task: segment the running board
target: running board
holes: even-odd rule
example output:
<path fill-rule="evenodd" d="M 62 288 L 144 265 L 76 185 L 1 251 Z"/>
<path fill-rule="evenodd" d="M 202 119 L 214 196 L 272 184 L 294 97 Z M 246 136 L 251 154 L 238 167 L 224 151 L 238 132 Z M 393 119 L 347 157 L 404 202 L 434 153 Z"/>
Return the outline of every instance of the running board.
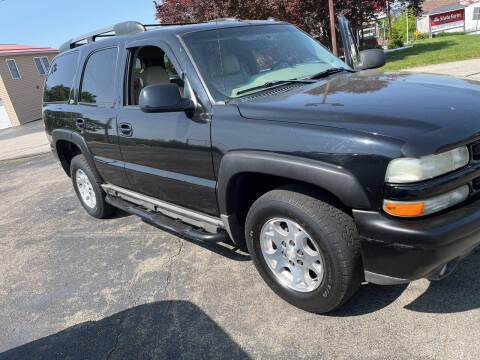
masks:
<path fill-rule="evenodd" d="M 158 213 L 154 213 L 150 212 L 146 209 L 136 205 L 117 197 L 117 198 L 107 195 L 105 201 L 111 205 L 133 215 L 139 216 L 146 222 L 154 226 L 157 226 L 163 229 L 191 238 L 205 242 L 214 243 L 223 242 L 227 241 L 227 234 L 223 229 L 215 233 L 206 233 L 194 228 L 193 227 L 178 220 L 173 219 Z"/>
<path fill-rule="evenodd" d="M 181 221 L 194 227 L 203 229 L 210 233 L 216 233 L 225 228 L 224 224 L 221 219 L 204 214 L 188 209 L 148 196 L 110 184 L 102 184 L 102 187 L 108 195 L 116 198 L 120 198 L 136 205 L 138 205 L 151 211 L 158 212 L 170 218 L 181 220 Z"/>

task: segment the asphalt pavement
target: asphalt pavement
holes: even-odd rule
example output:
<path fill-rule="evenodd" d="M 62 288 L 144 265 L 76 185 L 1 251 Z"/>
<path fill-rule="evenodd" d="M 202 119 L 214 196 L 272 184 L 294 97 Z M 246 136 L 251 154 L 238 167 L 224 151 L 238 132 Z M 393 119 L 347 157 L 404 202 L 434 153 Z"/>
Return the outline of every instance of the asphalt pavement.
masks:
<path fill-rule="evenodd" d="M 478 359 L 480 355 L 480 252 L 469 256 L 450 277 L 441 282 L 417 281 L 407 285 L 383 287 L 364 283 L 357 295 L 340 310 L 329 315 L 314 315 L 295 308 L 278 298 L 265 284 L 255 270 L 248 255 L 227 245 L 208 245 L 183 239 L 146 224 L 136 217 L 120 212 L 108 219 L 100 220 L 89 217 L 76 199 L 69 179 L 50 154 L 0 162 L 0 341 L 0 359 L 273 359 Z"/>

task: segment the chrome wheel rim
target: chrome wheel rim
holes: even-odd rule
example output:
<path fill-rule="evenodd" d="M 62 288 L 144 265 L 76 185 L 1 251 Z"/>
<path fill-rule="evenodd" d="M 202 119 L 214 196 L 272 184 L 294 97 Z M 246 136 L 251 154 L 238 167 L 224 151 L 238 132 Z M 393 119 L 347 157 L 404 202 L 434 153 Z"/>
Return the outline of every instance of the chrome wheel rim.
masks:
<path fill-rule="evenodd" d="M 321 252 L 308 233 L 296 222 L 286 218 L 275 218 L 266 222 L 261 229 L 260 240 L 262 254 L 269 268 L 282 286 L 301 292 L 310 292 L 318 288 L 322 283 L 324 276 L 324 261 Z"/>
<path fill-rule="evenodd" d="M 90 208 L 95 208 L 96 204 L 96 198 L 94 190 L 92 185 L 88 177 L 84 171 L 80 169 L 78 169 L 75 176 L 76 180 L 77 187 L 80 194 L 82 200 L 84 204 Z"/>

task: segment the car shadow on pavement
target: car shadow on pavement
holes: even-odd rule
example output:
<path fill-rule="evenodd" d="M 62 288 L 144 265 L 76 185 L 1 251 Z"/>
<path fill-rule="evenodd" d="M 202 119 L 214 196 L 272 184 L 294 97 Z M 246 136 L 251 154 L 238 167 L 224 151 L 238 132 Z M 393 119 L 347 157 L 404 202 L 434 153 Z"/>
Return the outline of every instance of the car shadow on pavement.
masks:
<path fill-rule="evenodd" d="M 412 311 L 430 313 L 450 313 L 461 312 L 480 308 L 480 251 L 476 251 L 462 261 L 450 276 L 440 281 L 431 281 L 427 290 L 404 308 Z M 339 309 L 325 315 L 330 316 L 346 317 L 363 315 L 375 312 L 384 308 L 391 304 L 401 296 L 408 284 L 400 285 L 384 286 L 372 284 L 363 284 L 355 295 L 344 305 Z"/>
<path fill-rule="evenodd" d="M 113 213 L 113 214 L 108 217 L 110 219 L 118 219 L 127 217 L 132 216 L 132 215 L 122 210 L 118 209 Z"/>
<path fill-rule="evenodd" d="M 242 350 L 231 338 L 228 334 L 197 306 L 187 301 L 161 301 L 135 307 L 118 313 L 98 321 L 91 321 L 79 324 L 54 334 L 12 349 L 0 354 L 0 360 L 15 359 L 146 359 L 176 359 L 180 358 L 203 359 L 248 359 L 249 355 Z"/>
<path fill-rule="evenodd" d="M 240 247 L 236 246 L 233 242 L 223 243 L 209 243 L 200 241 L 190 238 L 181 235 L 168 229 L 160 227 L 156 225 L 150 224 L 144 221 L 148 226 L 152 226 L 157 228 L 172 235 L 208 250 L 213 252 L 217 254 L 236 261 L 250 261 L 251 257 L 249 256 L 245 247 Z M 115 213 L 108 218 L 113 219 L 117 219 L 127 217 L 132 215 L 124 211 L 118 209 Z M 142 221 L 144 220 L 138 218 Z"/>
<path fill-rule="evenodd" d="M 384 308 L 391 304 L 400 297 L 404 290 L 407 288 L 408 284 L 385 286 L 367 283 L 362 285 L 356 294 L 345 304 L 337 310 L 324 315 L 330 316 L 343 317 L 349 317 L 363 315 L 375 312 Z"/>
<path fill-rule="evenodd" d="M 165 228 L 163 228 L 154 224 L 150 224 L 142 220 L 149 225 L 157 228 L 172 235 L 208 250 L 213 252 L 217 254 L 236 261 L 250 261 L 251 259 L 250 255 L 247 252 L 246 248 L 241 248 L 237 246 L 231 241 L 223 243 L 210 243 L 197 240 L 187 237 L 177 233 Z"/>
<path fill-rule="evenodd" d="M 480 308 L 480 251 L 477 251 L 464 259 L 450 276 L 441 281 L 432 281 L 429 285 L 428 289 L 411 303 L 405 306 L 405 308 L 416 312 L 433 313 L 452 313 L 468 311 Z"/>

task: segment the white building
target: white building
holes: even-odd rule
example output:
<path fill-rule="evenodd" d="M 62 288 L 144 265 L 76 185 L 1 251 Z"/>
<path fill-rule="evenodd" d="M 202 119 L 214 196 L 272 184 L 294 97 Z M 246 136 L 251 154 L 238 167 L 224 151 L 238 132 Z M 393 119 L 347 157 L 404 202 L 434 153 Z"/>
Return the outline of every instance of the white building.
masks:
<path fill-rule="evenodd" d="M 432 35 L 441 32 L 457 32 L 480 33 L 480 1 L 468 1 L 466 2 L 446 5 L 435 8 L 427 12 L 417 19 L 417 30 L 421 33 L 429 33 Z"/>
<path fill-rule="evenodd" d="M 476 2 L 469 5 L 465 10 L 465 31 L 469 33 L 474 33 L 479 34 L 480 32 L 480 2 Z"/>

